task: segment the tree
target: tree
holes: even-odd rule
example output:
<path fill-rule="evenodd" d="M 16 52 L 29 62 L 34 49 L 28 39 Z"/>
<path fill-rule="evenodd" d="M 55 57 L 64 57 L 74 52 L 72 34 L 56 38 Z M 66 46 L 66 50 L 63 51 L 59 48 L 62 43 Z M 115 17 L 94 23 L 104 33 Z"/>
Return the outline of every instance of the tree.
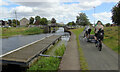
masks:
<path fill-rule="evenodd" d="M 73 21 L 71 22 L 70 22 L 66 25 L 70 26 L 74 26 L 75 24 L 75 22 Z"/>
<path fill-rule="evenodd" d="M 72 23 L 73 27 L 75 24 L 75 22 L 73 20 Z"/>
<path fill-rule="evenodd" d="M 112 12 L 112 22 L 116 24 L 116 25 L 120 25 L 120 1 L 113 7 Z"/>
<path fill-rule="evenodd" d="M 35 19 L 37 21 L 41 19 L 40 16 L 36 16 Z"/>
<path fill-rule="evenodd" d="M 75 17 L 77 18 L 76 23 L 76 24 L 81 25 L 83 26 L 88 25 L 90 24 L 89 20 L 86 15 L 85 13 L 79 13 L 79 16 Z"/>
<path fill-rule="evenodd" d="M 12 26 L 12 20 L 9 19 L 8 21 L 8 25 L 11 26 Z"/>
<path fill-rule="evenodd" d="M 5 24 L 5 21 L 2 20 L 2 26 L 6 25 Z"/>
<path fill-rule="evenodd" d="M 12 26 L 15 27 L 16 27 L 16 20 L 14 18 L 12 21 Z M 20 23 L 17 19 L 17 25 L 20 25 Z"/>
<path fill-rule="evenodd" d="M 66 25 L 71 26 L 72 26 L 72 22 L 70 22 Z"/>
<path fill-rule="evenodd" d="M 42 18 L 40 21 L 40 24 L 43 25 L 47 25 L 48 23 L 47 19 L 46 18 Z"/>
<path fill-rule="evenodd" d="M 52 18 L 51 21 L 52 24 L 56 23 L 56 22 L 55 18 Z"/>
<path fill-rule="evenodd" d="M 111 26 L 110 25 L 110 23 L 108 23 L 104 25 L 107 27 Z"/>
<path fill-rule="evenodd" d="M 35 19 L 35 25 L 39 25 L 40 24 L 40 20 L 41 20 L 40 16 L 36 16 Z"/>
<path fill-rule="evenodd" d="M 29 21 L 30 21 L 29 24 L 33 24 L 34 20 L 34 18 L 32 16 Z"/>

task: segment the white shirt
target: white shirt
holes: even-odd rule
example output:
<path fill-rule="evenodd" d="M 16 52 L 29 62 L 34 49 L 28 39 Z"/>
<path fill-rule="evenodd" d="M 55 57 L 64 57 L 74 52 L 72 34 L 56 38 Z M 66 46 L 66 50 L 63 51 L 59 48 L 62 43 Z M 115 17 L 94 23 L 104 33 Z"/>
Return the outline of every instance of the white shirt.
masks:
<path fill-rule="evenodd" d="M 102 31 L 103 29 L 103 25 L 98 25 L 95 27 L 96 29 L 95 33 L 97 33 L 101 27 Z"/>

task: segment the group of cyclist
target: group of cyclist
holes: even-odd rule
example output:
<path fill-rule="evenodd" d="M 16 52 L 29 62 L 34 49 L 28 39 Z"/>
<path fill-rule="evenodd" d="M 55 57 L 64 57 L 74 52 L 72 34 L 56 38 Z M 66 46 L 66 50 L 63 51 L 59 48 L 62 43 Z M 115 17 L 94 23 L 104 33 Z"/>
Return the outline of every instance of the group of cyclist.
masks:
<path fill-rule="evenodd" d="M 104 37 L 104 28 L 101 21 L 98 21 L 96 25 L 95 26 L 94 33 L 95 33 L 94 37 L 95 41 L 95 45 L 96 43 L 97 44 L 97 40 L 100 39 L 100 41 L 102 41 Z M 86 26 L 85 29 L 84 37 L 89 38 L 90 36 L 91 31 L 91 27 L 90 26 Z M 97 46 L 97 45 L 96 45 L 96 46 Z"/>

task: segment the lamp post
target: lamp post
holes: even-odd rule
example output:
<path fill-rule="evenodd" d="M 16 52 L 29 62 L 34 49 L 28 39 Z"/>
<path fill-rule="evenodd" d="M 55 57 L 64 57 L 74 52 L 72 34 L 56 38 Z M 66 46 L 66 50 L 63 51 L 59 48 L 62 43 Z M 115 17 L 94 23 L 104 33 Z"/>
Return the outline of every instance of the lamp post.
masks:
<path fill-rule="evenodd" d="M 95 25 L 95 9 L 96 7 L 94 5 L 93 9 L 94 7 L 94 27 Z"/>

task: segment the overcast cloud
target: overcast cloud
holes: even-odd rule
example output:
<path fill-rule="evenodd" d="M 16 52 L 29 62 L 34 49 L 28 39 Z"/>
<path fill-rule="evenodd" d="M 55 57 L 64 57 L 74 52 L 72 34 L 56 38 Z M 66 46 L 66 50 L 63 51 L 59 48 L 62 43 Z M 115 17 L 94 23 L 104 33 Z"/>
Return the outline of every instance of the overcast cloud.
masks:
<path fill-rule="evenodd" d="M 8 2 L 4 1 L 3 0 L 1 4 L 1 0 L 0 1 L 0 5 L 10 5 L 12 3 L 19 5 L 20 6 L 15 7 L 8 9 L 10 8 L 0 7 L 2 8 L 2 12 L 0 12 L 0 19 L 8 17 L 6 18 L 13 18 L 14 16 L 14 12 L 16 9 L 18 17 L 19 20 L 24 17 L 28 18 L 28 20 L 31 16 L 34 17 L 37 15 L 41 16 L 42 17 L 48 17 L 46 18 L 51 19 L 52 17 L 56 18 L 57 22 L 62 22 L 66 23 L 70 21 L 75 21 L 78 14 L 79 13 L 84 10 L 88 10 L 93 9 L 94 6 L 98 6 L 105 2 L 116 2 L 119 0 L 8 0 Z M 111 22 L 111 19 L 109 18 L 107 19 L 106 17 L 110 17 L 111 15 L 111 13 L 104 12 L 102 13 L 96 13 L 94 17 L 97 19 L 95 20 L 99 19 L 104 21 L 104 22 L 108 21 L 106 22 Z M 70 4 L 66 4 L 63 2 L 73 2 Z"/>

